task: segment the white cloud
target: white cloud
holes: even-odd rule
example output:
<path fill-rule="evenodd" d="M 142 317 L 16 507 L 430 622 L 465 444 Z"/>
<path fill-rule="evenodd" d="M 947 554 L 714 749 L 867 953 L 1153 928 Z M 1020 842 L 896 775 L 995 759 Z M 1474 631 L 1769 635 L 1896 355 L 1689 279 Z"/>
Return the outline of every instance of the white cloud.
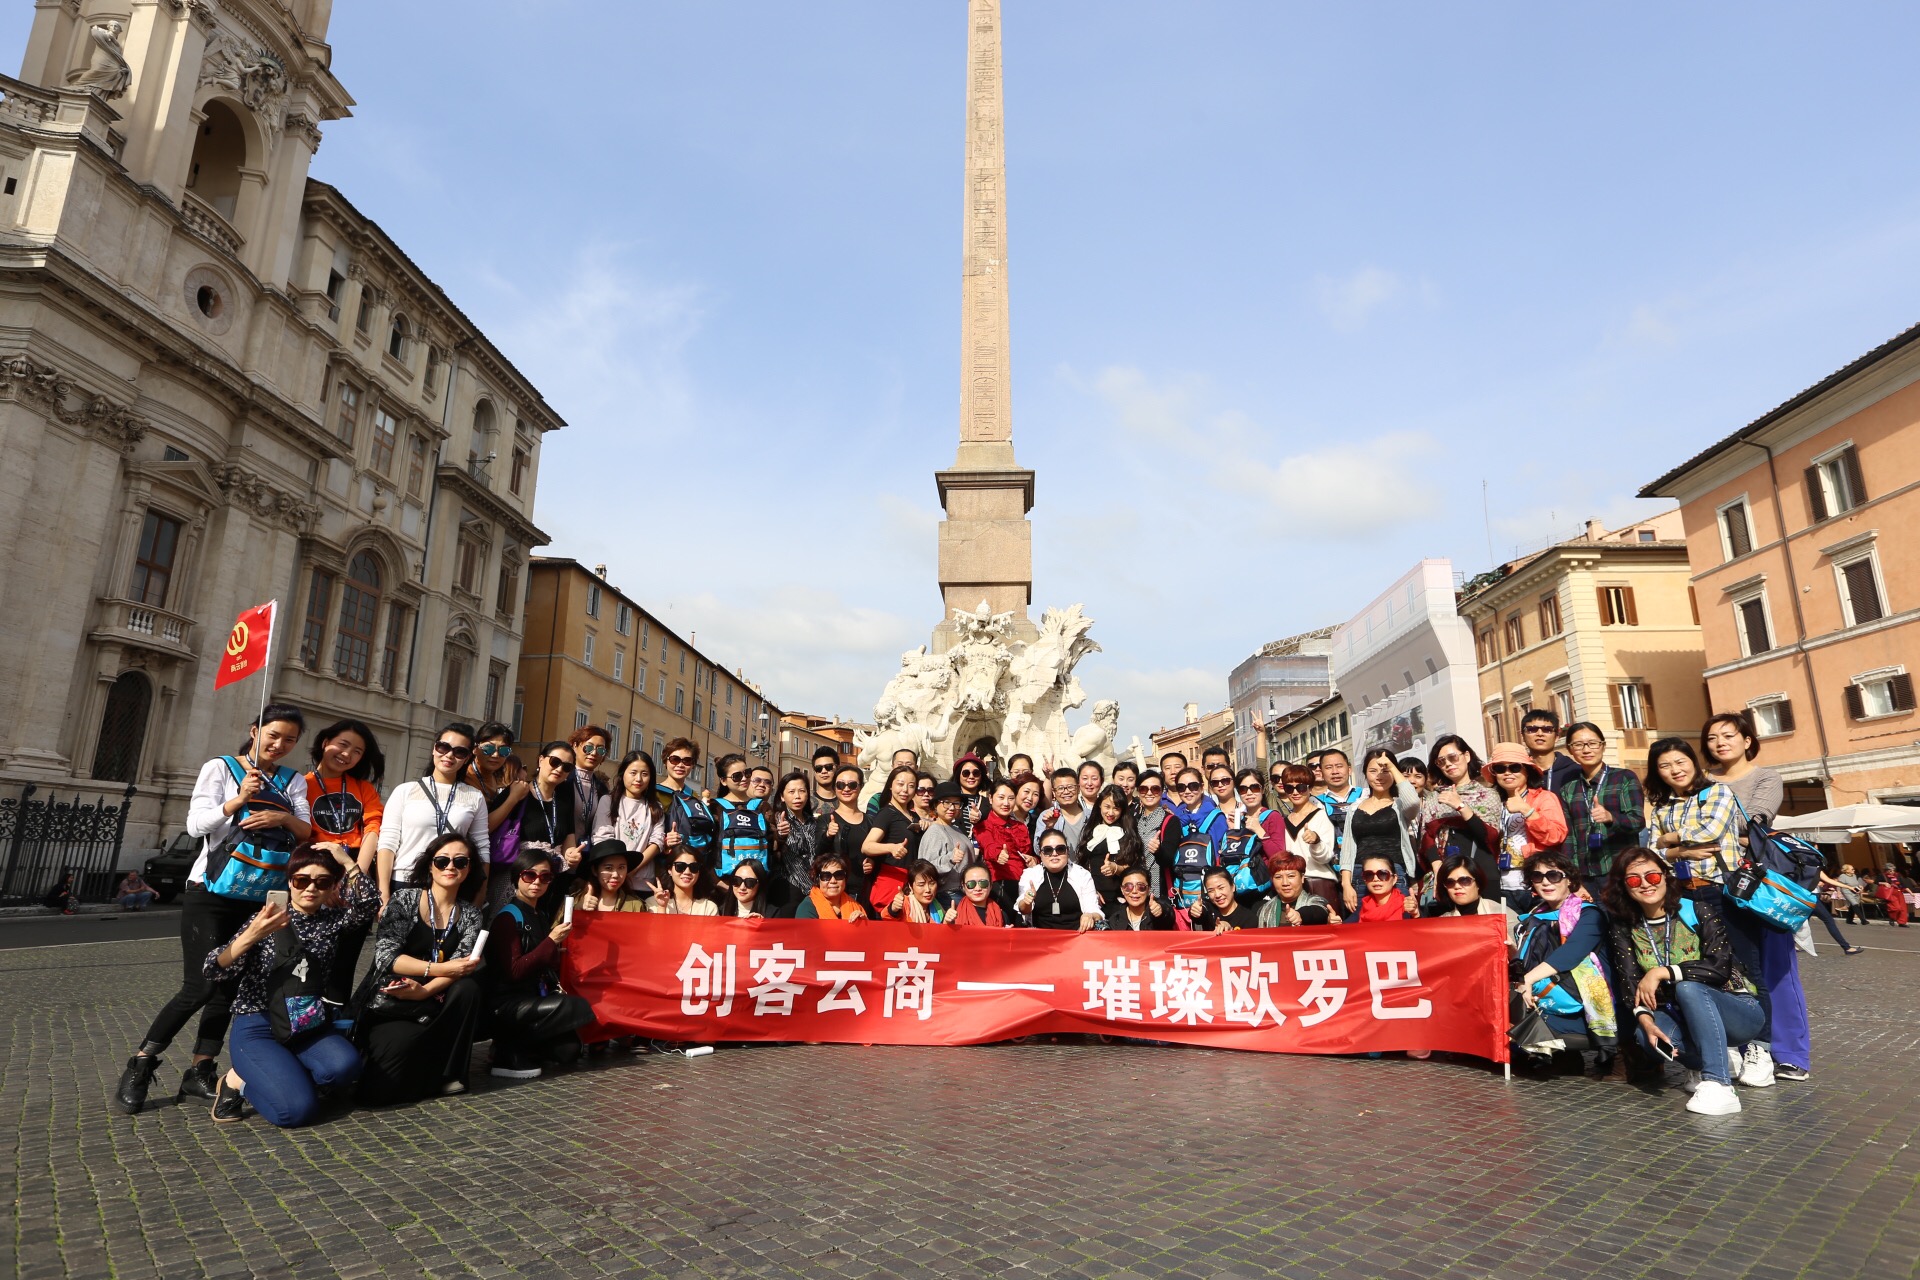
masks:
<path fill-rule="evenodd" d="M 1347 333 L 1359 330 L 1377 310 L 1406 293 L 1406 283 L 1397 273 L 1368 263 L 1345 277 L 1315 276 L 1313 291 L 1321 311 L 1336 330 Z"/>

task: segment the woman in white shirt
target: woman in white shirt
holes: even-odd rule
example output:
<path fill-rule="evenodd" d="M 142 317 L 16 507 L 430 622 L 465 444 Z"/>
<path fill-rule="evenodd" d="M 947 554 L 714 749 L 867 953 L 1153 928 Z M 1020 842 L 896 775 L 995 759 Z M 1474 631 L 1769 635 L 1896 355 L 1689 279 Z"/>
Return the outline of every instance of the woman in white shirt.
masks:
<path fill-rule="evenodd" d="M 644 751 L 632 751 L 621 761 L 615 772 L 616 784 L 612 792 L 599 798 L 593 817 L 592 843 L 617 838 L 630 852 L 630 871 L 627 883 L 630 889 L 650 893 L 657 879 L 657 860 L 664 840 L 664 814 L 656 794 L 656 771 L 651 757 Z"/>
<path fill-rule="evenodd" d="M 487 897 L 490 839 L 486 801 L 480 789 L 459 781 L 473 753 L 475 731 L 471 725 L 457 722 L 442 727 L 432 748 L 431 775 L 399 785 L 388 798 L 379 838 L 376 876 L 383 903 L 390 900 L 394 883 L 407 884 L 426 856 L 427 846 L 437 837 L 450 831 L 463 835 L 475 858 L 474 876 L 470 877 L 465 892 L 475 902 Z"/>
<path fill-rule="evenodd" d="M 280 764 L 296 747 L 304 730 L 304 716 L 291 706 L 269 705 L 248 729 L 248 739 L 237 755 L 217 757 L 203 765 L 190 798 L 186 827 L 188 834 L 202 839 L 202 848 L 190 871 L 182 902 L 181 929 L 183 980 L 178 991 L 156 1017 L 118 1082 L 114 1104 L 126 1115 L 142 1110 L 162 1053 L 195 1012 L 201 1012 L 192 1062 L 183 1074 L 177 1098 L 214 1098 L 217 1079 L 215 1061 L 230 1024 L 233 987 L 212 983 L 202 974 L 206 956 L 244 927 L 260 909 L 267 892 L 286 888 L 283 868 L 296 843 L 312 835 L 305 780 L 300 770 Z M 269 864 L 277 857 L 280 869 L 229 854 L 243 841 L 254 842 Z"/>

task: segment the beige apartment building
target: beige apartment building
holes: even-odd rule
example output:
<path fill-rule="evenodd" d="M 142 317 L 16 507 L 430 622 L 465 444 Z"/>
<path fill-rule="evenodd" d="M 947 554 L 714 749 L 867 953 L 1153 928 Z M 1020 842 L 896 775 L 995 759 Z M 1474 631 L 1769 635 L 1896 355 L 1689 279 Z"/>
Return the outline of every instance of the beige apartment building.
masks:
<path fill-rule="evenodd" d="M 199 765 L 239 743 L 260 702 L 259 679 L 214 692 L 211 675 L 240 610 L 279 600 L 270 691 L 318 724 L 351 714 L 376 728 L 394 777 L 423 767 L 437 725 L 497 708 L 520 649 L 519 576 L 528 550 L 546 540 L 531 520 L 543 437 L 563 425 L 535 388 L 398 245 L 339 191 L 307 176 L 326 123 L 346 117 L 353 102 L 330 69 L 327 0 L 137 3 L 42 3 L 15 10 L 27 32 L 20 79 L 0 78 L 0 554 L 0 781 L 66 796 L 135 791 L 124 845 L 130 854 L 179 830 Z"/>
<path fill-rule="evenodd" d="M 1694 738 L 1706 714 L 1702 630 L 1695 606 L 1680 513 L 1676 510 L 1614 532 L 1591 520 L 1583 535 L 1508 563 L 1468 583 L 1455 607 L 1473 628 L 1487 742 L 1517 741 L 1520 720 L 1536 706 L 1556 711 L 1562 725 L 1585 719 L 1606 730 L 1608 761 L 1642 771 L 1649 743 L 1666 733 Z"/>
<path fill-rule="evenodd" d="M 1920 803 L 1920 711 L 1916 710 L 1913 672 L 1920 652 L 1920 331 L 1916 325 L 1645 486 L 1641 496 L 1678 499 L 1705 644 L 1705 678 L 1715 709 L 1751 709 L 1765 741 L 1762 760 L 1788 777 L 1790 813 L 1855 802 Z"/>
<path fill-rule="evenodd" d="M 659 768 L 666 742 L 684 736 L 702 748 L 696 784 L 712 787 L 712 761 L 734 751 L 784 771 L 803 766 L 814 747 L 831 739 L 788 721 L 753 682 L 718 665 L 607 580 L 605 566 L 586 567 L 567 557 L 533 557 L 526 600 L 526 641 L 514 680 L 513 728 L 522 743 L 564 738 L 590 723 L 607 727 L 617 758 L 630 750 L 647 750 Z"/>

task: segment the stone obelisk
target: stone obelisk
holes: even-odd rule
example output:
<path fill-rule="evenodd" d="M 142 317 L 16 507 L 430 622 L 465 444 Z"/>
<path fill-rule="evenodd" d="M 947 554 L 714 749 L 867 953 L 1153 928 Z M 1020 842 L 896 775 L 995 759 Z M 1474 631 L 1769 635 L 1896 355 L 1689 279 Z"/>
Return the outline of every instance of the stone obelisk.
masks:
<path fill-rule="evenodd" d="M 1012 440 L 1000 13 L 1000 0 L 969 0 L 962 300 L 960 425 L 958 453 L 952 468 L 935 473 L 944 516 L 939 533 L 938 574 L 945 612 L 933 638 L 935 652 L 943 652 L 954 642 L 954 611 L 976 612 L 984 601 L 993 613 L 1012 613 L 1014 635 L 1025 640 L 1036 634 L 1026 612 L 1031 602 L 1031 528 L 1026 516 L 1033 504 L 1034 472 L 1017 466 Z"/>

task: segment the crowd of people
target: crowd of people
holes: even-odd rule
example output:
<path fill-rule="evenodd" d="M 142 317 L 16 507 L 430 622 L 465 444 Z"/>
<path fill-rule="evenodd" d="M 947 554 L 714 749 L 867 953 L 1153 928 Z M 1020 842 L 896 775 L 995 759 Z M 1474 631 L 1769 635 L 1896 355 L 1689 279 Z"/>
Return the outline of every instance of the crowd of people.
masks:
<path fill-rule="evenodd" d="M 298 709 L 269 705 L 234 753 L 206 762 L 193 790 L 186 830 L 203 843 L 183 897 L 181 987 L 158 1013 L 118 1081 L 114 1104 L 131 1115 L 145 1106 L 163 1053 L 197 1013 L 199 1025 L 177 1097 L 205 1099 L 219 1122 L 257 1113 L 275 1126 L 308 1124 L 332 1095 L 383 1105 L 464 1092 L 475 1043 L 489 1040 L 492 1075 L 527 1080 L 610 1048 L 587 1001 L 565 989 L 560 963 L 576 913 L 601 911 L 1065 930 L 1237 930 L 1402 922 L 1485 914 L 1505 921 L 1514 1023 L 1537 1070 L 1607 1070 L 1623 1050 L 1631 1071 L 1664 1070 L 1698 1113 L 1738 1112 L 1736 1090 L 1810 1078 L 1811 1040 L 1793 936 L 1762 923 L 1722 890 L 1747 855 L 1749 823 L 1778 813 L 1784 793 L 1746 713 L 1712 716 L 1695 742 L 1670 736 L 1652 744 L 1642 773 L 1607 762 L 1604 730 L 1537 710 L 1485 760 L 1459 735 L 1442 736 L 1424 759 L 1372 749 L 1355 765 L 1337 748 L 1263 770 L 1231 767 L 1225 752 L 1163 753 L 1155 768 L 962 755 L 944 779 L 900 751 L 877 786 L 830 746 L 786 777 L 737 753 L 712 762 L 717 795 L 693 785 L 702 752 L 685 738 L 613 761 L 608 732 L 590 725 L 521 758 L 508 725 L 449 723 L 436 736 L 425 772 L 381 794 L 387 763 L 369 726 L 342 719 L 311 738 L 309 770 L 290 764 L 307 730 Z M 1906 925 L 1906 890 L 1893 866 L 1873 883 L 1846 866 L 1823 880 L 1854 923 L 1866 898 L 1886 901 L 1890 924 Z M 1822 921 L 1849 954 L 1857 953 L 1823 903 Z"/>

